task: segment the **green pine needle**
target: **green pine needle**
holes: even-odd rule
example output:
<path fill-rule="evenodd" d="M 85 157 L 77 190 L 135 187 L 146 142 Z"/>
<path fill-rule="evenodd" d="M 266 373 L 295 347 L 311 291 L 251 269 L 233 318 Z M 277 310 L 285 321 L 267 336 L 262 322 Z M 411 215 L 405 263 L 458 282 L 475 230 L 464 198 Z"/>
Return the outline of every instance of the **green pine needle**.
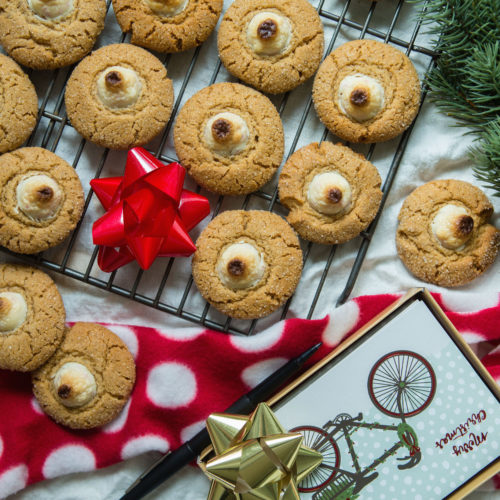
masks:
<path fill-rule="evenodd" d="M 476 177 L 494 190 L 496 196 L 500 196 L 500 0 L 428 0 L 422 16 L 425 23 L 433 23 L 429 31 L 437 36 L 435 49 L 439 55 L 434 68 L 427 76 L 427 81 L 431 90 L 431 99 L 447 114 L 457 120 L 457 124 L 468 126 L 478 139 L 478 145 L 470 151 Z"/>

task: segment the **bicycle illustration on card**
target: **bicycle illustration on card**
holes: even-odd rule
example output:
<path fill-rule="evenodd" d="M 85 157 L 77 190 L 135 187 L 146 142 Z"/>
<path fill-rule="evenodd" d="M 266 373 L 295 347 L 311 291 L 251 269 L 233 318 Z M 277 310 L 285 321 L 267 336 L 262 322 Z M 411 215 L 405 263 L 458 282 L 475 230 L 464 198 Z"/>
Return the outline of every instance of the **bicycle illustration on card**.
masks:
<path fill-rule="evenodd" d="M 404 447 L 409 455 L 396 460 L 404 462 L 397 466 L 401 470 L 413 468 L 421 461 L 421 453 L 416 432 L 405 420 L 420 413 L 430 405 L 436 390 L 436 379 L 434 371 L 429 362 L 423 356 L 411 351 L 395 351 L 382 356 L 372 368 L 368 377 L 368 393 L 375 407 L 383 413 L 399 421 L 399 423 L 364 422 L 362 412 L 354 417 L 346 413 L 341 413 L 324 424 L 322 428 L 308 425 L 296 427 L 290 431 L 303 433 L 304 444 L 322 453 L 324 458 L 322 464 L 299 484 L 299 491 L 313 493 L 313 500 L 354 500 L 363 488 L 376 479 L 379 474 L 374 470 Z M 362 466 L 355 450 L 355 443 L 352 436 L 359 430 L 395 432 L 394 444 L 384 451 L 367 466 Z M 353 463 L 351 469 L 341 463 L 340 445 L 341 441 Z"/>

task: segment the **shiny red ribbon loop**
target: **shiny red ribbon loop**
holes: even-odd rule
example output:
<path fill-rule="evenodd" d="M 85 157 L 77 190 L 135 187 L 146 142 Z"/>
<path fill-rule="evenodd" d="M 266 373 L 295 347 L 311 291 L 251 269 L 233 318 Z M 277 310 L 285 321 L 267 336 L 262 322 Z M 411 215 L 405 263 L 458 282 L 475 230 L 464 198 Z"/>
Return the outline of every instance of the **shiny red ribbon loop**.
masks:
<path fill-rule="evenodd" d="M 111 272 L 134 260 L 145 270 L 149 268 L 157 257 L 174 257 L 190 255 L 197 249 L 187 233 L 210 213 L 210 207 L 207 198 L 190 191 L 183 189 L 185 170 L 179 163 L 164 164 L 142 148 L 133 148 L 128 154 L 124 176 L 92 180 L 90 184 L 104 208 L 106 213 L 94 223 L 92 231 L 94 245 L 99 245 L 98 264 L 104 272 Z"/>

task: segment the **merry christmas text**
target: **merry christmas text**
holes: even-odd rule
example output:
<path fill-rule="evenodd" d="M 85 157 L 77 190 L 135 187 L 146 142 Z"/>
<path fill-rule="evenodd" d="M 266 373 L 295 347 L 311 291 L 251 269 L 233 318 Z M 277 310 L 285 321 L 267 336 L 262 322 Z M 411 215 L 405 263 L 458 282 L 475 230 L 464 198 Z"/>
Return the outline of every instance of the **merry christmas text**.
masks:
<path fill-rule="evenodd" d="M 456 427 L 451 431 L 446 433 L 439 441 L 436 441 L 436 447 L 440 449 L 452 441 L 467 436 L 468 440 L 462 443 L 463 444 L 453 446 L 453 454 L 456 456 L 472 451 L 486 440 L 487 433 L 482 432 L 477 434 L 471 431 L 471 427 L 483 422 L 487 416 L 485 410 L 481 409 L 477 413 L 473 413 L 467 420 Z"/>

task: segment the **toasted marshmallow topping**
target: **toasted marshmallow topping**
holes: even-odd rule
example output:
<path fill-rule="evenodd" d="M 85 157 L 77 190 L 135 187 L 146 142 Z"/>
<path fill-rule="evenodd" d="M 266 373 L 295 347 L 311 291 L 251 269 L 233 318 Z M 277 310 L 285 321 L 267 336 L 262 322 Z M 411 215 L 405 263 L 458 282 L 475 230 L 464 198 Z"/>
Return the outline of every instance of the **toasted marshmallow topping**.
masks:
<path fill-rule="evenodd" d="M 266 265 L 263 254 L 251 244 L 243 241 L 228 246 L 219 257 L 216 265 L 216 269 L 220 279 L 225 286 L 234 290 L 246 289 L 255 286 L 263 277 L 266 269 Z"/>
<path fill-rule="evenodd" d="M 82 406 L 90 402 L 97 395 L 97 385 L 93 374 L 82 364 L 75 362 L 68 362 L 61 366 L 53 378 L 53 387 L 57 395 L 60 402 L 65 406 L 73 408 Z"/>
<path fill-rule="evenodd" d="M 338 93 L 338 104 L 342 112 L 350 118 L 360 122 L 366 121 L 374 117 L 384 108 L 385 96 L 384 87 L 374 78 L 362 74 L 348 75 L 340 83 Z"/>
<path fill-rule="evenodd" d="M 346 211 L 351 207 L 352 195 L 350 185 L 344 177 L 336 172 L 325 172 L 320 174 L 315 175 L 309 185 L 307 193 L 307 199 L 311 207 L 315 210 L 323 214 L 331 215 Z"/>
<path fill-rule="evenodd" d="M 204 140 L 210 149 L 220 154 L 227 155 L 234 155 L 239 153 L 245 149 L 248 143 L 249 135 L 249 129 L 244 119 L 238 115 L 230 112 L 223 112 L 211 117 L 207 122 L 204 129 Z"/>
<path fill-rule="evenodd" d="M 39 17 L 46 20 L 58 20 L 64 17 L 73 11 L 74 6 L 73 4 L 73 0 L 28 0 L 28 7 Z"/>
<path fill-rule="evenodd" d="M 474 222 L 468 211 L 465 207 L 451 204 L 447 204 L 438 210 L 431 223 L 431 230 L 443 247 L 454 250 L 460 249 L 468 240 L 471 236 L 474 228 Z"/>
<path fill-rule="evenodd" d="M 152 11 L 161 16 L 172 17 L 180 13 L 185 9 L 187 5 L 189 0 L 145 0 L 145 2 Z"/>
<path fill-rule="evenodd" d="M 258 55 L 275 55 L 284 52 L 289 46 L 292 36 L 292 25 L 289 19 L 281 14 L 274 12 L 260 12 L 252 18 L 247 27 L 246 35 L 247 41 L 252 51 Z"/>
<path fill-rule="evenodd" d="M 140 96 L 142 88 L 142 84 L 140 78 L 134 70 L 127 68 L 118 66 L 114 66 L 108 68 L 99 74 L 97 81 L 97 93 L 99 98 L 104 105 L 111 109 L 122 109 L 127 108 L 135 104 L 138 100 Z"/>
<path fill-rule="evenodd" d="M 0 295 L 0 334 L 8 333 L 13 331 L 23 324 L 27 316 L 27 305 L 24 296 L 15 292 L 2 292 Z"/>
<path fill-rule="evenodd" d="M 24 213 L 28 217 L 33 220 L 39 222 L 54 218 L 57 214 L 64 200 L 64 195 L 62 189 L 54 179 L 44 174 L 37 174 L 23 179 L 17 186 L 16 190 L 17 204 L 17 209 Z"/>

